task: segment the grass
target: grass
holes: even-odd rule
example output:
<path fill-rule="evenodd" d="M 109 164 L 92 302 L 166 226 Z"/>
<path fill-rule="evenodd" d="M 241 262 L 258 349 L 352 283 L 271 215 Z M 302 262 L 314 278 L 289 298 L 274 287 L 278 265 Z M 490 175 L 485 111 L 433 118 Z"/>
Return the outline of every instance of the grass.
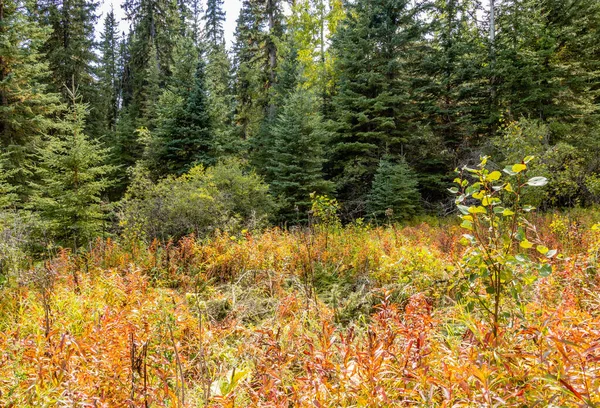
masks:
<path fill-rule="evenodd" d="M 553 274 L 526 288 L 524 307 L 510 311 L 497 338 L 491 335 L 489 324 L 477 310 L 468 311 L 456 292 L 456 265 L 465 249 L 458 243 L 462 232 L 453 221 L 373 228 L 357 225 L 339 228 L 287 231 L 272 229 L 259 234 L 220 235 L 202 242 L 189 237 L 175 244 L 99 241 L 86 252 L 75 255 L 63 250 L 56 258 L 11 277 L 0 294 L 0 407 L 90 406 L 214 407 L 253 406 L 273 407 L 498 406 L 600 406 L 600 279 L 597 274 L 600 232 L 591 229 L 599 214 L 590 212 L 538 216 L 534 221 L 545 242 L 560 250 L 565 259 L 553 261 Z"/>

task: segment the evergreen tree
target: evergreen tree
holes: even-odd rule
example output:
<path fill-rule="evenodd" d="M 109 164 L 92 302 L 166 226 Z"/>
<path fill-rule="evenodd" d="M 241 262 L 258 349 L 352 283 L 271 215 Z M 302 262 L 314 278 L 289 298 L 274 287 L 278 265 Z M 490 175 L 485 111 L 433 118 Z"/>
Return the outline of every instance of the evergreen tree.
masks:
<path fill-rule="evenodd" d="M 375 175 L 373 179 L 372 185 L 367 204 L 367 211 L 369 216 L 376 219 L 404 220 L 416 214 L 420 211 L 421 205 L 419 192 L 417 188 L 418 183 L 415 175 L 403 158 L 394 163 L 389 156 L 381 159 Z"/>
<path fill-rule="evenodd" d="M 231 62 L 223 44 L 207 52 L 206 84 L 208 95 L 208 107 L 211 123 L 214 133 L 214 148 L 218 156 L 224 156 L 237 154 L 241 148 L 241 140 L 234 130 L 233 122 L 234 108 L 234 98 L 232 86 L 232 71 Z"/>
<path fill-rule="evenodd" d="M 587 61 L 585 49 L 597 49 L 597 42 L 600 19 L 600 5 L 596 2 L 589 2 L 578 0 L 506 0 L 498 10 L 497 25 L 495 75 L 497 79 L 498 104 L 499 114 L 508 115 L 510 119 L 518 119 L 523 116 L 537 118 L 547 121 L 557 120 L 570 121 L 582 115 L 593 113 L 595 96 L 591 89 L 599 84 L 596 71 L 585 69 Z"/>
<path fill-rule="evenodd" d="M 267 115 L 264 119 L 258 132 L 250 141 L 251 151 L 251 162 L 260 174 L 266 174 L 266 171 L 270 156 L 270 149 L 275 140 L 273 133 L 274 126 L 282 109 L 290 95 L 294 93 L 299 85 L 299 81 L 303 80 L 301 65 L 298 60 L 298 53 L 294 38 L 290 37 L 285 43 L 282 63 L 278 65 L 278 81 L 271 90 L 271 98 L 273 106 L 271 114 Z M 319 109 L 315 103 L 315 109 Z"/>
<path fill-rule="evenodd" d="M 207 0 L 206 11 L 204 18 L 205 22 L 205 38 L 210 47 L 216 48 L 225 45 L 223 25 L 225 21 L 225 13 L 222 8 L 223 4 L 223 0 Z"/>
<path fill-rule="evenodd" d="M 149 126 L 145 121 L 154 119 L 153 114 L 154 106 L 160 93 L 156 90 L 163 89 L 171 76 L 173 64 L 173 52 L 177 39 L 181 34 L 181 17 L 177 2 L 168 0 L 126 0 L 123 6 L 132 28 L 132 32 L 128 41 L 126 72 L 130 95 L 124 99 L 123 105 L 127 108 L 136 127 Z"/>
<path fill-rule="evenodd" d="M 235 83 L 235 119 L 241 139 L 248 140 L 255 136 L 263 119 L 268 100 L 264 85 L 267 81 L 266 72 L 266 63 L 263 50 L 264 38 L 263 28 L 264 22 L 262 11 L 258 0 L 244 0 L 238 17 L 235 35 L 234 53 Z"/>
<path fill-rule="evenodd" d="M 214 142 L 214 134 L 212 129 L 208 107 L 208 97 L 206 89 L 205 66 L 201 58 L 197 66 L 193 86 L 180 109 L 176 108 L 172 120 L 166 120 L 163 126 L 157 130 L 160 146 L 158 147 L 159 163 L 165 164 L 162 168 L 171 173 L 181 174 L 197 164 L 210 165 L 215 163 Z M 175 107 L 179 104 L 175 103 Z"/>
<path fill-rule="evenodd" d="M 120 42 L 117 22 L 115 18 L 114 12 L 111 7 L 105 18 L 104 25 L 104 29 L 101 35 L 101 40 L 100 47 L 101 53 L 99 74 L 100 86 L 102 91 L 103 107 L 103 112 L 105 116 L 105 127 L 109 131 L 114 133 L 119 112 L 120 104 L 121 83 Z"/>
<path fill-rule="evenodd" d="M 363 212 L 366 198 L 380 158 L 386 151 L 393 155 L 402 153 L 419 131 L 417 124 L 419 113 L 411 93 L 414 66 L 419 57 L 417 45 L 423 38 L 423 23 L 417 19 L 418 5 L 413 7 L 410 0 L 387 0 L 375 1 L 361 0 L 351 5 L 346 18 L 338 29 L 333 41 L 338 87 L 333 103 L 335 124 L 337 129 L 331 158 L 330 171 L 336 182 L 340 197 L 351 217 L 358 216 Z"/>
<path fill-rule="evenodd" d="M 97 142 L 90 140 L 84 132 L 84 124 L 87 113 L 86 106 L 81 103 L 75 95 L 71 94 L 71 103 L 67 114 L 59 124 L 60 133 L 50 136 L 46 144 L 39 148 L 40 164 L 37 169 L 40 181 L 32 183 L 34 194 L 31 201 L 32 208 L 38 211 L 47 229 L 60 244 L 76 248 L 97 236 L 101 232 L 104 215 L 101 205 L 101 195 L 111 184 L 107 177 L 114 168 L 107 164 L 109 151 Z"/>
<path fill-rule="evenodd" d="M 272 129 L 272 141 L 268 152 L 270 157 L 267 169 L 267 179 L 270 183 L 270 188 L 273 195 L 279 198 L 281 205 L 279 218 L 283 221 L 305 221 L 307 213 L 311 206 L 310 194 L 314 192 L 318 194 L 327 194 L 333 190 L 333 183 L 324 180 L 322 168 L 325 160 L 324 155 L 324 146 L 328 137 L 321 117 L 317 112 L 315 98 L 307 90 L 299 89 L 287 97 L 285 104 Z"/>
<path fill-rule="evenodd" d="M 223 0 L 208 0 L 204 19 L 205 23 L 204 30 L 207 49 L 206 84 L 208 95 L 208 101 L 209 113 L 214 134 L 215 151 L 218 156 L 235 154 L 240 148 L 239 138 L 235 137 L 233 126 L 233 113 L 234 103 L 232 85 L 232 65 L 225 44 L 223 26 L 225 19 L 225 13 L 222 8 Z"/>
<path fill-rule="evenodd" d="M 103 131 L 101 116 L 101 106 L 97 97 L 98 91 L 95 80 L 95 68 L 97 61 L 95 50 L 95 44 L 94 27 L 98 17 L 96 11 L 99 3 L 93 0 L 44 0 L 37 3 L 42 22 L 51 28 L 51 33 L 42 50 L 45 54 L 52 72 L 50 85 L 53 91 L 61 93 L 65 101 L 70 102 L 67 87 L 76 88 L 81 95 L 84 103 L 89 104 L 91 113 L 85 128 L 95 137 L 100 137 Z"/>
<path fill-rule="evenodd" d="M 42 27 L 32 19 L 30 14 L 25 12 L 23 3 L 11 0 L 3 0 L 1 4 L 0 23 L 0 146 L 5 162 L 4 166 L 8 182 L 18 188 L 19 195 L 24 198 L 27 191 L 27 180 L 31 175 L 29 171 L 32 164 L 32 155 L 35 144 L 39 142 L 41 135 L 53 126 L 52 116 L 61 109 L 59 95 L 49 91 L 45 82 L 49 80 L 50 73 L 48 65 L 42 58 L 40 50 L 48 37 L 48 30 Z"/>
<path fill-rule="evenodd" d="M 485 122 L 486 88 L 481 67 L 486 63 L 487 51 L 480 35 L 475 17 L 479 11 L 478 3 L 471 0 L 439 0 L 434 3 L 431 30 L 433 36 L 430 42 L 430 46 L 421 66 L 425 77 L 421 85 L 417 90 L 425 104 L 424 109 L 435 133 L 441 137 L 445 146 L 453 155 L 461 154 L 458 150 L 467 141 L 482 131 L 482 122 Z M 457 162 L 450 165 L 455 167 Z"/>

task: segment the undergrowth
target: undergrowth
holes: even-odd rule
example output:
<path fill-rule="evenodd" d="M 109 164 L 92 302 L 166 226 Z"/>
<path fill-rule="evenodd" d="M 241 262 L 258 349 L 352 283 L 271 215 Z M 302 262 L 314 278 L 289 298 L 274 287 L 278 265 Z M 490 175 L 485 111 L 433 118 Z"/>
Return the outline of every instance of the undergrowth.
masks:
<path fill-rule="evenodd" d="M 564 256 L 549 260 L 553 273 L 530 284 L 521 299 L 520 312 L 509 314 L 495 336 L 484 312 L 469 309 L 455 280 L 466 248 L 459 243 L 463 231 L 456 222 L 372 228 L 358 224 L 342 228 L 337 225 L 306 230 L 284 231 L 275 228 L 260 234 L 220 235 L 205 241 L 187 237 L 176 243 L 141 243 L 100 241 L 81 254 L 65 252 L 33 269 L 8 275 L 0 294 L 0 407 L 52 406 L 211 407 L 255 406 L 272 407 L 309 406 L 326 407 L 391 406 L 600 406 L 600 304 L 598 268 L 600 232 L 594 212 L 531 216 L 543 241 Z"/>

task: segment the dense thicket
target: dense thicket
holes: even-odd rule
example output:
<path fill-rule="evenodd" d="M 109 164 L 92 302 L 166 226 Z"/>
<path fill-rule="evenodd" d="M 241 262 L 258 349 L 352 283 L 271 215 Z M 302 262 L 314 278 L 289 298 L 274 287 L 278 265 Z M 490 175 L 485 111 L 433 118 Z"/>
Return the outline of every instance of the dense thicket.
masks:
<path fill-rule="evenodd" d="M 294 223 L 308 220 L 311 192 L 337 198 L 344 218 L 402 219 L 424 210 L 443 212 L 449 199 L 447 191 L 455 167 L 475 162 L 480 155 L 493 154 L 499 167 L 529 154 L 537 155 L 531 169 L 549 178 L 548 187 L 530 199 L 542 206 L 586 205 L 600 201 L 600 145 L 598 112 L 600 77 L 600 4 L 587 0 L 495 0 L 489 4 L 474 0 L 295 0 L 243 0 L 231 48 L 224 38 L 225 13 L 222 0 L 125 0 L 122 5 L 130 29 L 121 34 L 113 10 L 100 17 L 95 0 L 40 1 L 0 0 L 0 126 L 2 207 L 31 212 L 44 222 L 43 233 L 60 243 L 76 246 L 98 234 L 107 207 L 98 203 L 122 200 L 136 174 L 145 174 L 158 192 L 171 182 L 185 190 L 184 177 L 190 169 L 243 159 L 244 172 L 252 170 L 263 177 L 278 205 L 270 208 L 272 221 Z M 85 168 L 86 196 L 66 176 Z M 82 97 L 76 101 L 68 96 L 75 90 Z M 102 17 L 97 34 L 92 27 Z"/>

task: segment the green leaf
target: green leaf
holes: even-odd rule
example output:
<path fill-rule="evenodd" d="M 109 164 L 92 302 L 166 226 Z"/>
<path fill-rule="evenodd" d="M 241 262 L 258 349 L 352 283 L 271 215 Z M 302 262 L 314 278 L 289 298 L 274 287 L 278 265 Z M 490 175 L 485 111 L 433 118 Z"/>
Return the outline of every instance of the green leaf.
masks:
<path fill-rule="evenodd" d="M 469 209 L 470 208 L 464 205 L 457 205 L 457 207 L 460 212 L 465 215 L 469 215 L 470 214 Z"/>
<path fill-rule="evenodd" d="M 531 186 L 539 187 L 544 186 L 548 183 L 548 181 L 546 177 L 534 177 L 530 179 L 527 182 L 528 185 Z"/>
<path fill-rule="evenodd" d="M 502 215 L 506 217 L 511 216 L 515 214 L 512 210 L 508 209 L 504 209 L 502 213 Z"/>
<path fill-rule="evenodd" d="M 555 256 L 557 253 L 557 249 L 551 249 L 553 250 L 549 250 L 545 255 L 547 258 L 551 258 Z"/>
<path fill-rule="evenodd" d="M 550 264 L 545 264 L 541 266 L 540 266 L 539 270 L 540 274 L 542 277 L 546 277 L 550 275 L 552 272 L 552 268 Z"/>
<path fill-rule="evenodd" d="M 453 194 L 457 194 L 459 192 L 458 188 L 454 187 L 450 188 L 449 187 L 448 191 Z"/>
<path fill-rule="evenodd" d="M 502 170 L 508 175 L 513 176 L 517 174 L 517 173 L 513 171 L 511 166 L 508 166 Z"/>
<path fill-rule="evenodd" d="M 530 161 L 534 159 L 534 156 L 526 156 L 523 161 L 526 164 L 530 162 Z"/>
<path fill-rule="evenodd" d="M 468 230 L 472 231 L 473 229 L 473 225 L 471 221 L 465 220 L 461 223 L 461 227 Z"/>

